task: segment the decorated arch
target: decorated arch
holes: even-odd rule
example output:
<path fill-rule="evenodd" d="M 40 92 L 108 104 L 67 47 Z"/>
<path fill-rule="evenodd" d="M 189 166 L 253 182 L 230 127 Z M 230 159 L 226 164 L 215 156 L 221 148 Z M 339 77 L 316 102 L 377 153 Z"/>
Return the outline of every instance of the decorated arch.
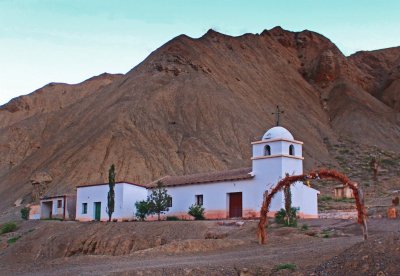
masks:
<path fill-rule="evenodd" d="M 267 191 L 264 194 L 264 198 L 262 206 L 260 213 L 260 220 L 258 226 L 257 236 L 260 244 L 266 244 L 267 240 L 267 234 L 265 228 L 267 224 L 268 220 L 267 216 L 269 211 L 270 204 L 275 194 L 284 188 L 287 187 L 299 181 L 306 181 L 312 179 L 325 179 L 336 180 L 340 182 L 344 185 L 352 189 L 355 199 L 356 206 L 358 214 L 358 223 L 362 226 L 363 236 L 364 240 L 366 240 L 368 235 L 367 232 L 366 213 L 363 193 L 359 187 L 355 183 L 350 181 L 348 177 L 334 170 L 326 170 L 324 169 L 311 172 L 308 174 L 297 175 L 291 176 L 287 176 L 278 182 L 276 186 L 272 190 L 269 194 Z"/>

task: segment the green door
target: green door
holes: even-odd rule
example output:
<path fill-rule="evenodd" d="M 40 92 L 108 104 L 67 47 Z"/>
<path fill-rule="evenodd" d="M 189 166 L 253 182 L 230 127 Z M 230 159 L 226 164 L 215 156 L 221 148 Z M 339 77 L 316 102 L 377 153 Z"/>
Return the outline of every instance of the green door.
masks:
<path fill-rule="evenodd" d="M 101 215 L 101 202 L 95 202 L 94 205 L 95 209 L 94 207 L 95 211 L 95 219 L 96 221 L 100 221 Z"/>

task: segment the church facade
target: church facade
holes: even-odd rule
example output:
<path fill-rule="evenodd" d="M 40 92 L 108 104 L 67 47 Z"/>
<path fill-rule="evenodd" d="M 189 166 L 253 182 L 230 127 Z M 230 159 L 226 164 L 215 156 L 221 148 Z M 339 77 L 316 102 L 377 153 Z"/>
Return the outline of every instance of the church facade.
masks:
<path fill-rule="evenodd" d="M 302 142 L 296 140 L 288 130 L 280 126 L 276 126 L 267 131 L 260 141 L 252 142 L 252 167 L 219 172 L 208 173 L 180 176 L 167 176 L 145 186 L 135 185 L 135 192 L 126 197 L 121 189 L 121 195 L 115 201 L 115 209 L 125 210 L 112 216 L 119 220 L 125 220 L 134 219 L 135 210 L 134 202 L 144 200 L 151 193 L 151 189 L 156 186 L 157 181 L 161 181 L 166 188 L 171 198 L 169 211 L 164 215 L 169 216 L 176 216 L 180 218 L 191 218 L 187 213 L 189 208 L 193 204 L 202 205 L 205 209 L 205 218 L 210 219 L 221 219 L 242 217 L 247 218 L 259 217 L 264 191 L 271 191 L 280 179 L 284 178 L 286 174 L 293 175 L 303 174 Z M 77 188 L 77 220 L 106 220 L 107 193 L 109 189 L 103 184 L 89 186 L 81 186 Z M 299 207 L 299 216 L 305 218 L 318 218 L 317 196 L 320 192 L 299 182 L 291 186 L 292 198 L 292 207 Z M 283 192 L 278 192 L 273 198 L 270 208 L 270 216 L 285 206 Z M 104 210 L 98 210 L 100 204 Z"/>

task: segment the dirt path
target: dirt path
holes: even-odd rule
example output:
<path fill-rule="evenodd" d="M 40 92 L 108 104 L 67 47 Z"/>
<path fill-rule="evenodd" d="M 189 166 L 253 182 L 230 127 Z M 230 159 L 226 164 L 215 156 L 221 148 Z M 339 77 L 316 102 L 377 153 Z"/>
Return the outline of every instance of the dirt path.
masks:
<path fill-rule="evenodd" d="M 165 244 L 137 251 L 124 256 L 80 255 L 50 259 L 42 259 L 34 264 L 32 263 L 16 265 L 3 263 L 4 257 L 0 256 L 1 270 L 8 275 L 141 275 L 202 275 L 206 274 L 225 275 L 237 275 L 241 272 L 246 274 L 270 274 L 276 265 L 286 263 L 296 264 L 296 273 L 306 273 L 345 251 L 362 243 L 359 226 L 354 221 L 340 220 L 315 220 L 307 222 L 310 230 L 304 231 L 298 229 L 271 227 L 268 231 L 271 237 L 267 246 L 258 245 L 254 237 L 256 222 L 246 222 L 243 227 L 216 226 L 216 222 L 205 222 L 196 226 L 205 228 L 198 233 L 198 238 L 193 238 L 193 232 L 188 240 L 184 237 L 190 234 L 182 230 L 182 239 L 178 239 Z M 384 236 L 390 233 L 396 233 L 399 229 L 399 221 L 371 220 L 370 225 L 371 239 Z M 227 232 L 228 236 L 224 239 L 206 240 L 200 236 L 207 231 Z M 169 233 L 168 227 L 174 227 L 179 224 L 164 223 L 159 225 L 155 224 L 149 224 L 144 227 L 157 228 L 161 225 Z M 207 247 L 204 251 L 193 252 L 204 243 L 215 243 L 215 249 Z M 318 233 L 328 233 L 332 235 L 328 238 L 323 238 Z M 117 224 L 116 228 L 133 227 L 128 225 Z M 193 224 L 186 225 L 186 223 L 180 223 L 180 227 L 185 226 L 191 228 Z M 224 244 L 225 248 L 218 248 L 220 243 Z M 225 246 L 231 242 L 234 246 Z M 310 236 L 314 232 L 318 236 Z M 167 246 L 168 250 L 164 250 Z"/>
<path fill-rule="evenodd" d="M 313 238 L 294 244 L 288 243 L 280 246 L 276 245 L 272 246 L 260 246 L 256 244 L 247 245 L 246 247 L 237 247 L 227 251 L 219 251 L 210 253 L 190 254 L 169 256 L 164 254 L 160 256 L 151 255 L 114 257 L 94 256 L 84 256 L 72 258 L 65 258 L 56 260 L 48 264 L 43 264 L 38 268 L 20 275 L 68 275 L 72 274 L 91 275 L 118 273 L 148 272 L 161 274 L 166 272 L 183 274 L 188 273 L 203 273 L 207 271 L 224 272 L 228 274 L 235 274 L 239 271 L 246 270 L 270 271 L 277 263 L 295 263 L 299 269 L 305 270 L 317 265 L 323 261 L 327 260 L 347 248 L 358 242 L 359 238 L 354 238 L 349 242 L 348 238 L 340 238 L 326 239 L 322 241 L 318 239 Z M 339 248 L 337 244 L 343 244 Z"/>

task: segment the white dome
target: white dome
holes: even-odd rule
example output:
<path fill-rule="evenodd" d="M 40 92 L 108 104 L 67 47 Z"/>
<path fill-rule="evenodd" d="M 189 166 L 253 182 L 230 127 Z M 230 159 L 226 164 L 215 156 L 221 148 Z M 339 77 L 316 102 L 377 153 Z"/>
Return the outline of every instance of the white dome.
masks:
<path fill-rule="evenodd" d="M 262 140 L 275 139 L 281 139 L 294 140 L 294 138 L 292 134 L 286 129 L 280 126 L 277 126 L 270 129 L 263 135 Z"/>

